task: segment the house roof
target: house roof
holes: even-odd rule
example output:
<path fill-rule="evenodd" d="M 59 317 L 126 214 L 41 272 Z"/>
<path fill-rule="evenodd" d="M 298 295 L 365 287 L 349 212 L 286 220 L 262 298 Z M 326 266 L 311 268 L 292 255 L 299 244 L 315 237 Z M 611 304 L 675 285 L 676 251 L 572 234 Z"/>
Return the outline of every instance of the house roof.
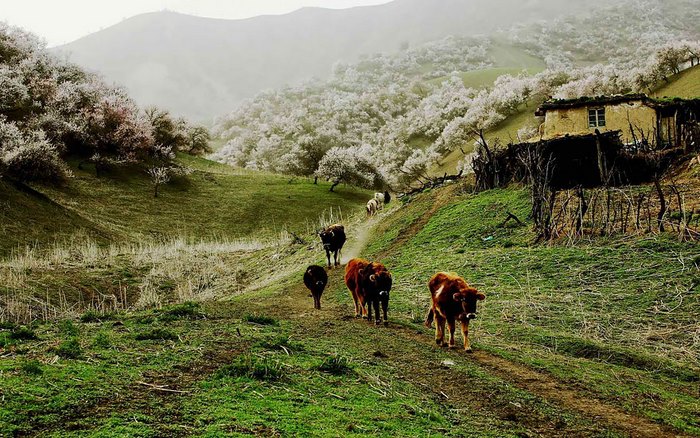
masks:
<path fill-rule="evenodd" d="M 622 95 L 614 95 L 591 97 L 583 97 L 575 99 L 557 99 L 548 101 L 544 103 L 537 109 L 536 114 L 538 116 L 544 116 L 547 111 L 555 109 L 574 108 L 605 105 L 610 105 L 630 102 L 635 101 L 649 102 L 650 98 L 645 94 L 626 94 Z"/>

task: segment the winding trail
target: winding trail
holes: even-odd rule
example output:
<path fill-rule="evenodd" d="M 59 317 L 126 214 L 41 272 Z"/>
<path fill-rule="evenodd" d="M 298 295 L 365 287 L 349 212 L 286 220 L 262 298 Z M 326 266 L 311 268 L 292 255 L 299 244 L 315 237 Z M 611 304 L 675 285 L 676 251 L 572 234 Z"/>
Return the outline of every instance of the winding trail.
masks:
<path fill-rule="evenodd" d="M 381 356 L 384 362 L 397 371 L 397 375 L 418 386 L 432 391 L 437 399 L 449 403 L 454 409 L 477 409 L 489 411 L 502 418 L 512 419 L 540 436 L 595 436 L 600 434 L 600 425 L 630 437 L 649 438 L 678 437 L 689 436 L 624 410 L 585 391 L 558 380 L 552 375 L 490 353 L 478 350 L 471 356 L 456 349 L 449 353 L 452 361 L 475 364 L 490 375 L 539 397 L 547 403 L 572 413 L 589 422 L 590 428 L 568 425 L 549 418 L 523 414 L 529 408 L 515 409 L 511 406 L 505 406 L 497 398 L 483 397 L 473 379 L 467 378 L 435 362 L 435 355 L 426 352 L 440 352 L 427 329 L 393 324 L 387 329 L 374 327 L 366 322 L 347 318 L 343 321 L 338 321 L 337 315 L 352 315 L 349 304 L 326 301 L 322 312 L 314 312 L 305 298 L 307 293 L 303 285 L 284 292 L 282 298 L 277 297 L 273 305 L 264 304 L 265 311 L 295 322 L 293 332 L 298 336 L 335 336 L 341 342 L 351 341 L 370 351 L 378 346 L 386 350 Z M 453 186 L 442 191 L 427 214 L 420 216 L 399 233 L 399 237 L 390 246 L 375 257 L 380 260 L 395 252 L 422 230 L 436 212 L 450 201 L 457 187 Z M 353 231 L 357 237 L 343 261 L 359 255 L 368 240 L 376 219 L 365 223 Z M 330 272 L 330 284 L 342 284 L 344 269 L 340 268 Z"/>

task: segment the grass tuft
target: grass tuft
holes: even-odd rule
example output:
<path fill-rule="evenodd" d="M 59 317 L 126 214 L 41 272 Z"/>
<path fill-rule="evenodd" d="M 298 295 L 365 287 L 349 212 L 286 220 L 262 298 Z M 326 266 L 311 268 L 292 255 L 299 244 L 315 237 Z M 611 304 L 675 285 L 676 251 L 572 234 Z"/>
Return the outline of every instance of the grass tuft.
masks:
<path fill-rule="evenodd" d="M 172 321 L 180 319 L 188 319 L 193 320 L 206 318 L 206 314 L 201 310 L 201 306 L 199 303 L 191 302 L 185 302 L 180 304 L 174 305 L 164 309 L 161 313 L 159 319 L 163 321 Z"/>
<path fill-rule="evenodd" d="M 99 312 L 95 310 L 87 310 L 84 314 L 80 316 L 80 321 L 84 323 L 97 323 L 110 320 L 115 316 L 112 312 L 106 313 Z"/>
<path fill-rule="evenodd" d="M 219 369 L 216 374 L 216 378 L 220 378 L 235 377 L 233 378 L 245 377 L 262 381 L 274 381 L 281 380 L 284 376 L 284 369 L 281 363 L 268 358 L 261 358 L 247 354 L 237 358 L 232 364 L 226 365 Z"/>
<path fill-rule="evenodd" d="M 93 340 L 93 345 L 96 347 L 104 349 L 111 347 L 112 344 L 109 336 L 107 332 L 103 331 L 99 331 L 95 336 Z"/>
<path fill-rule="evenodd" d="M 149 340 L 160 341 L 178 341 L 179 339 L 177 335 L 171 331 L 166 329 L 160 328 L 154 328 L 156 329 L 149 330 L 139 333 L 135 337 L 135 339 L 141 341 Z"/>
<path fill-rule="evenodd" d="M 347 358 L 343 356 L 337 355 L 331 355 L 325 359 L 317 368 L 319 371 L 335 375 L 342 375 L 351 373 L 353 370 L 350 365 L 351 361 Z"/>
<path fill-rule="evenodd" d="M 262 315 L 253 314 L 249 314 L 244 316 L 243 321 L 251 323 L 261 325 L 274 326 L 278 326 L 279 322 L 276 319 Z"/>
<path fill-rule="evenodd" d="M 40 362 L 36 360 L 28 360 L 30 361 L 23 362 L 20 367 L 25 374 L 37 376 L 43 374 L 43 369 Z"/>
<path fill-rule="evenodd" d="M 82 355 L 82 349 L 79 340 L 75 337 L 71 337 L 71 338 L 61 343 L 55 348 L 54 352 L 60 357 L 66 359 L 79 359 Z"/>
<path fill-rule="evenodd" d="M 39 339 L 35 332 L 31 329 L 26 327 L 15 327 L 11 332 L 9 336 L 10 339 L 18 341 L 23 340 L 34 340 Z"/>
<path fill-rule="evenodd" d="M 68 336 L 74 337 L 79 335 L 79 331 L 78 327 L 74 324 L 72 320 L 65 320 L 61 322 L 60 322 L 59 326 L 60 332 Z"/>

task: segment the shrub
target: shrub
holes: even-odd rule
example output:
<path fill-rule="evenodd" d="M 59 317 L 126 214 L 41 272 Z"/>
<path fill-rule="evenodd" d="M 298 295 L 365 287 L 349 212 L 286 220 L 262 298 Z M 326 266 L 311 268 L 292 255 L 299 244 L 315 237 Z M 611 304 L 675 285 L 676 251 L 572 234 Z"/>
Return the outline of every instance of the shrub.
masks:
<path fill-rule="evenodd" d="M 283 366 L 281 363 L 267 358 L 260 358 L 249 355 L 244 355 L 237 358 L 234 363 L 221 367 L 216 374 L 216 378 L 235 377 L 245 377 L 262 381 L 273 381 L 282 379 L 284 377 Z"/>
<path fill-rule="evenodd" d="M 65 359 L 79 359 L 82 355 L 82 349 L 79 341 L 76 337 L 72 337 L 65 341 L 64 341 L 54 350 L 57 355 Z"/>
<path fill-rule="evenodd" d="M 160 328 L 157 328 L 150 330 L 139 333 L 135 336 L 135 339 L 141 341 L 149 340 L 160 341 L 175 341 L 179 340 L 178 336 L 174 333 L 168 330 Z"/>
<path fill-rule="evenodd" d="M 350 360 L 343 356 L 333 355 L 324 359 L 324 360 L 318 367 L 318 371 L 324 372 L 335 375 L 340 375 L 347 374 L 353 371 L 350 365 Z"/>

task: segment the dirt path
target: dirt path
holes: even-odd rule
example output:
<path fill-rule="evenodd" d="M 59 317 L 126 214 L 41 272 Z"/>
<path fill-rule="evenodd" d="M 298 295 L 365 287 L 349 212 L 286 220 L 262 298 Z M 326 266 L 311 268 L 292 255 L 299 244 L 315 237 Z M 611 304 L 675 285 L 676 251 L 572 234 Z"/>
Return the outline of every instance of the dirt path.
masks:
<path fill-rule="evenodd" d="M 304 288 L 300 287 L 287 292 L 282 300 L 278 298 L 272 307 L 264 306 L 266 311 L 282 318 L 295 321 L 293 332 L 297 336 L 309 337 L 320 336 L 336 336 L 340 343 L 352 341 L 354 347 L 361 346 L 369 351 L 381 348 L 383 362 L 397 371 L 397 375 L 420 387 L 426 388 L 442 403 L 447 403 L 454 409 L 477 409 L 488 412 L 499 418 L 516 422 L 541 436 L 597 436 L 600 432 L 600 425 L 630 437 L 653 438 L 686 436 L 644 418 L 636 416 L 578 389 L 569 386 L 546 373 L 536 371 L 526 366 L 483 351 L 477 351 L 471 355 L 455 350 L 449 354 L 452 362 L 476 364 L 490 375 L 495 376 L 507 383 L 540 397 L 552 405 L 573 413 L 591 423 L 590 428 L 563 424 L 552 418 L 528 415 L 529 406 L 518 407 L 503 403 L 502 399 L 485 397 L 477 382 L 435 362 L 435 352 L 440 350 L 434 343 L 431 334 L 425 331 L 393 324 L 387 329 L 375 327 L 367 322 L 349 318 L 351 310 L 349 305 L 324 302 L 324 311 L 315 313 L 309 303 Z M 342 282 L 342 268 L 331 272 L 331 284 Z M 349 315 L 339 321 L 337 315 Z"/>
<path fill-rule="evenodd" d="M 305 297 L 308 293 L 302 286 L 286 292 L 281 303 L 277 298 L 273 308 L 267 309 L 283 318 L 296 320 L 295 331 L 304 336 L 332 336 L 337 332 L 339 340 L 348 339 L 349 330 L 362 332 L 351 339 L 367 343 L 366 347 L 386 346 L 386 356 L 383 360 L 413 384 L 429 389 L 443 402 L 447 402 L 458 409 L 484 409 L 500 417 L 513 420 L 542 436 L 593 436 L 600 432 L 594 426 L 590 429 L 574 428 L 548 418 L 534 417 L 522 414 L 528 408 L 518 409 L 487 397 L 474 397 L 480 389 L 474 387 L 473 381 L 433 362 L 430 354 L 425 354 L 436 349 L 431 333 L 393 324 L 389 329 L 374 328 L 363 321 L 337 321 L 337 315 L 352 315 L 348 305 L 325 302 L 326 309 L 320 314 L 312 311 Z M 571 387 L 549 374 L 537 371 L 523 365 L 483 351 L 477 351 L 471 355 L 455 350 L 451 355 L 456 363 L 463 361 L 478 365 L 490 375 L 495 376 L 507 383 L 540 397 L 552 405 L 562 408 L 590 421 L 591 425 L 600 425 L 632 437 L 648 438 L 686 436 L 642 417 L 637 416 L 579 389 Z M 387 249 L 374 257 L 381 260 L 396 251 L 423 229 L 433 215 L 450 201 L 458 187 L 454 186 L 441 192 L 429 211 L 412 222 Z M 344 261 L 360 254 L 375 222 L 367 222 L 361 230 L 356 230 L 358 237 Z M 332 270 L 330 284 L 343 284 L 343 268 Z"/>

